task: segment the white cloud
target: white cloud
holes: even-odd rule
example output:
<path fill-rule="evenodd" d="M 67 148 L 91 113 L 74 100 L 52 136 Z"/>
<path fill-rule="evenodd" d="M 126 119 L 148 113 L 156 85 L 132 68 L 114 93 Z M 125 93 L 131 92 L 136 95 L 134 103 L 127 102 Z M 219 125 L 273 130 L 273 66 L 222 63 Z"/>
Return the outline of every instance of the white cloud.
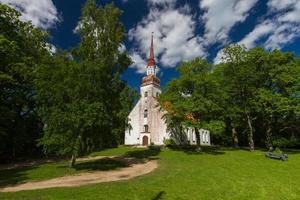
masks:
<path fill-rule="evenodd" d="M 300 36 L 300 0 L 269 0 L 267 4 L 269 11 L 267 17 L 256 25 L 253 30 L 244 37 L 238 44 L 242 44 L 248 48 L 252 48 L 259 44 L 263 45 L 266 49 L 270 50 L 275 49 L 280 49 L 286 45 L 292 42 Z M 222 48 L 217 54 L 214 60 L 215 63 L 219 63 L 221 61 L 222 53 Z"/>
<path fill-rule="evenodd" d="M 184 6 L 183 8 L 175 9 L 170 7 L 159 9 L 152 8 L 147 16 L 134 28 L 129 31 L 129 38 L 136 42 L 138 49 L 140 49 L 140 58 L 145 59 L 148 55 L 149 48 L 151 37 L 151 32 L 154 32 L 154 52 L 157 57 L 157 61 L 161 63 L 165 67 L 176 67 L 176 64 L 184 60 L 189 60 L 196 57 L 206 56 L 202 44 L 204 40 L 200 37 L 195 35 L 195 30 L 196 24 L 192 16 L 189 12 L 190 10 L 188 6 Z"/>
<path fill-rule="evenodd" d="M 267 5 L 271 11 L 279 11 L 287 9 L 292 7 L 298 0 L 269 0 L 267 4 Z"/>
<path fill-rule="evenodd" d="M 255 46 L 257 41 L 263 37 L 265 37 L 271 33 L 276 27 L 276 25 L 272 22 L 267 20 L 259 24 L 249 33 L 238 43 L 241 44 L 245 45 L 246 48 L 252 48 Z"/>
<path fill-rule="evenodd" d="M 18 10 L 22 13 L 22 15 L 20 19 L 26 21 L 32 21 L 33 26 L 39 27 L 44 29 L 48 29 L 52 27 L 58 22 L 60 21 L 59 18 L 57 10 L 52 1 L 53 0 L 0 0 L 0 2 L 9 5 L 14 8 Z"/>
<path fill-rule="evenodd" d="M 295 38 L 299 37 L 300 31 L 300 1 L 292 0 L 287 0 L 283 1 L 279 0 L 269 0 L 269 2 L 267 3 L 269 11 L 274 15 L 269 18 L 270 19 L 266 19 L 255 26 L 254 29 L 239 42 L 249 48 L 253 47 L 258 43 L 262 41 L 263 46 L 267 49 L 281 49 L 285 45 L 292 42 Z"/>
<path fill-rule="evenodd" d="M 291 2 L 291 7 L 292 9 L 279 17 L 278 20 L 278 21 L 282 22 L 299 23 L 300 21 L 300 1 L 298 1 L 300 0 L 296 1 L 292 4 Z"/>
<path fill-rule="evenodd" d="M 133 51 L 135 52 L 131 52 L 130 56 L 132 61 L 133 61 L 133 64 L 129 67 L 136 69 L 136 72 L 142 74 L 146 72 L 146 68 L 147 64 L 145 60 L 141 57 L 139 52 Z"/>
<path fill-rule="evenodd" d="M 213 64 L 218 64 L 222 62 L 223 60 L 222 59 L 224 55 L 223 50 L 222 48 L 221 51 L 220 49 L 213 61 L 215 63 Z"/>
<path fill-rule="evenodd" d="M 295 26 L 294 24 L 288 23 L 284 23 L 286 24 L 282 24 L 278 25 L 272 34 L 266 41 L 264 44 L 264 46 L 268 49 L 280 49 L 285 45 L 292 42 L 296 37 L 299 37 L 300 31 L 300 27 L 299 25 Z"/>
<path fill-rule="evenodd" d="M 236 24 L 244 21 L 247 17 L 252 7 L 256 4 L 258 0 L 221 0 L 223 1 L 217 0 L 200 0 L 200 8 L 205 11 L 201 19 L 203 20 L 205 27 L 205 32 L 204 37 L 207 45 L 212 44 L 217 42 L 226 43 L 228 38 L 228 35 L 230 31 Z"/>

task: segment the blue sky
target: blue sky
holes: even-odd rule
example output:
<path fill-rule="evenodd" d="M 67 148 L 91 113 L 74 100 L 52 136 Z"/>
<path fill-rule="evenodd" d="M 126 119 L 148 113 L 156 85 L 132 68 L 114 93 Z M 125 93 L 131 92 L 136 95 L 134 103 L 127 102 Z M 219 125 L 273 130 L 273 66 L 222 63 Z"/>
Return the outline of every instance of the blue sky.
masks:
<path fill-rule="evenodd" d="M 121 19 L 126 28 L 127 36 L 124 46 L 131 56 L 134 62 L 122 77 L 133 87 L 138 88 L 146 66 L 146 61 L 150 42 L 151 32 L 154 32 L 154 44 L 156 60 L 160 70 L 159 75 L 164 86 L 169 80 L 177 76 L 175 68 L 183 61 L 199 57 L 207 58 L 211 62 L 219 63 L 222 53 L 222 49 L 225 44 L 244 44 L 248 49 L 259 45 L 268 50 L 277 49 L 294 52 L 297 56 L 300 52 L 300 0 L 163 0 L 114 0 L 115 5 L 124 11 Z M 0 1 L 18 9 L 23 13 L 21 20 L 31 20 L 35 26 L 45 29 L 52 34 L 48 41 L 56 48 L 70 49 L 79 43 L 79 39 L 74 30 L 78 23 L 82 7 L 86 0 L 0 0 Z M 110 0 L 97 0 L 98 5 L 113 2 Z"/>

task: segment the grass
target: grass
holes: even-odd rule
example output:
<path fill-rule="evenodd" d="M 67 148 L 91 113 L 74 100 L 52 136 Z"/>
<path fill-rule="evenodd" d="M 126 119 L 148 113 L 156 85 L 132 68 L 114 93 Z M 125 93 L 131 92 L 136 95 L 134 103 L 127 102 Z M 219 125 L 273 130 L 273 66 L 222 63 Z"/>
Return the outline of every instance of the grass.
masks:
<path fill-rule="evenodd" d="M 127 166 L 127 164 L 123 162 L 115 160 L 109 159 L 96 159 L 98 160 L 87 161 L 83 161 L 77 162 L 74 168 L 68 168 L 68 161 L 61 161 L 54 163 L 44 164 L 28 167 L 20 168 L 5 170 L 0 170 L 0 187 L 2 187 L 30 181 L 37 181 L 49 179 L 63 176 L 72 175 L 85 172 L 96 170 L 100 170 L 104 171 L 107 170 L 111 170 Z"/>
<path fill-rule="evenodd" d="M 203 153 L 196 153 L 192 151 L 163 150 L 156 156 L 152 151 L 142 149 L 134 149 L 125 147 L 97 153 L 97 155 L 111 155 L 115 154 L 124 155 L 130 155 L 142 158 L 157 156 L 160 165 L 158 169 L 150 174 L 126 181 L 96 184 L 71 188 L 55 188 L 42 190 L 24 191 L 13 193 L 0 193 L 0 199 L 100 199 L 140 199 L 144 200 L 153 199 L 185 200 L 188 199 L 207 200 L 211 199 L 216 200 L 248 200 L 259 199 L 263 200 L 300 199 L 300 153 L 291 153 L 287 162 L 266 158 L 262 151 L 251 152 L 244 150 L 220 149 L 212 151 L 207 151 Z M 46 176 L 51 176 L 43 166 L 31 169 L 32 173 L 38 171 Z M 28 176 L 26 180 L 32 180 Z"/>

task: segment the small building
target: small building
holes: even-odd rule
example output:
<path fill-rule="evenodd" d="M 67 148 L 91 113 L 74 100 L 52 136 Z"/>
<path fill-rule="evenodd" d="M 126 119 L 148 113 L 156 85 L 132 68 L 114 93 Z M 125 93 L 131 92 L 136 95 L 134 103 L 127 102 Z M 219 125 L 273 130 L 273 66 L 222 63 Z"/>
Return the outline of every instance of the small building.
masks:
<path fill-rule="evenodd" d="M 157 97 L 161 94 L 160 81 L 156 74 L 157 73 L 157 69 L 154 57 L 153 40 L 153 35 L 151 41 L 149 58 L 148 59 L 148 63 L 146 67 L 146 76 L 143 77 L 142 82 L 140 89 L 140 93 L 141 97 L 133 109 L 130 113 L 128 117 L 128 122 L 129 126 L 125 132 L 125 145 L 140 145 L 147 146 L 152 143 L 156 145 L 163 145 L 165 140 L 170 138 L 170 135 L 167 130 L 167 126 L 163 117 L 163 113 L 158 106 Z M 209 131 L 201 129 L 200 130 L 201 145 L 210 145 L 210 138 Z M 187 129 L 186 133 L 187 139 L 190 144 L 196 144 L 196 138 L 193 129 Z"/>

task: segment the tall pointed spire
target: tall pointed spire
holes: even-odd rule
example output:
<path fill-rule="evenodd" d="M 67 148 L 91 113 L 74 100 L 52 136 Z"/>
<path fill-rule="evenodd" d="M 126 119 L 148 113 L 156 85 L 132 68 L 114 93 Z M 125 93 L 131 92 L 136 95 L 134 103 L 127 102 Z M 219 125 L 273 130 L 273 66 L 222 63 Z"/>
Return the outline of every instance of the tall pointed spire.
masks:
<path fill-rule="evenodd" d="M 150 52 L 148 60 L 148 66 L 155 66 L 154 52 L 153 43 L 153 33 L 152 31 L 151 39 Z"/>
<path fill-rule="evenodd" d="M 154 56 L 153 38 L 153 31 L 151 37 L 151 42 L 149 55 L 147 67 L 146 71 L 146 75 L 147 76 L 143 77 L 142 84 L 142 86 L 151 85 L 153 84 L 154 85 L 157 87 L 160 87 L 160 80 L 156 75 L 156 66 Z"/>

